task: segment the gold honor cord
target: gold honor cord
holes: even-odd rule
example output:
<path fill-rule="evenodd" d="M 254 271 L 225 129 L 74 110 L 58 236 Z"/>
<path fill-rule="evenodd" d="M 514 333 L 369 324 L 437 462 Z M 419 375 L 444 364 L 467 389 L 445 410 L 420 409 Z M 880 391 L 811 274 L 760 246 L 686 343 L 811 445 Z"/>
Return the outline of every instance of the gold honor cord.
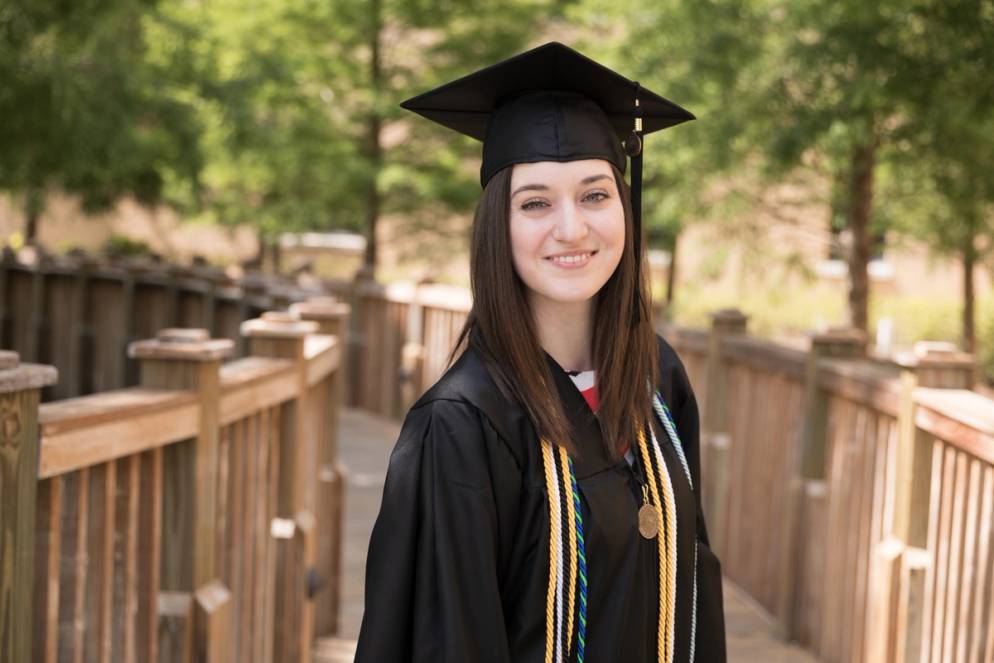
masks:
<path fill-rule="evenodd" d="M 567 508 L 569 514 L 568 519 L 569 544 L 568 548 L 571 552 L 569 574 L 567 637 L 566 654 L 567 658 L 572 648 L 572 638 L 575 613 L 575 591 L 577 576 L 577 538 L 576 521 L 573 515 L 573 509 Z M 572 504 L 572 488 L 569 473 L 569 467 L 568 454 L 564 448 L 559 447 L 560 466 L 562 470 L 563 488 L 563 495 L 567 497 L 567 504 Z"/>
<path fill-rule="evenodd" d="M 657 483 L 656 469 L 651 459 L 647 441 L 644 432 L 640 426 L 638 437 L 639 449 L 653 501 L 659 521 L 663 523 L 664 536 L 658 537 L 659 613 L 657 632 L 657 652 L 659 663 L 672 663 L 674 652 L 674 629 L 675 615 L 670 607 L 674 605 L 675 591 L 675 558 L 676 548 L 675 511 L 672 504 L 672 491 L 663 489 L 663 498 L 667 503 L 664 509 L 668 519 L 663 520 L 663 506 L 660 499 L 660 491 L 657 486 L 662 483 L 662 476 Z M 659 472 L 668 478 L 665 467 L 661 467 Z"/>
<path fill-rule="evenodd" d="M 660 472 L 664 499 L 663 504 L 666 513 L 667 533 L 666 541 L 667 545 L 667 563 L 668 585 L 673 590 L 668 593 L 669 607 L 667 613 L 670 619 L 675 621 L 670 630 L 671 634 L 675 628 L 676 594 L 676 575 L 677 537 L 675 497 L 672 484 L 672 479 L 666 466 L 662 455 L 661 448 L 653 430 L 650 428 L 655 456 Z M 671 637 L 670 644 L 669 660 L 673 661 L 675 642 Z"/>
<path fill-rule="evenodd" d="M 541 441 L 548 501 L 550 530 L 549 535 L 549 579 L 546 610 L 546 648 L 545 663 L 561 663 L 554 660 L 556 639 L 555 609 L 558 565 L 557 554 L 560 543 L 559 538 L 559 526 L 560 518 L 558 513 L 559 507 L 558 500 L 554 500 L 555 486 L 554 467 L 552 445 L 546 441 Z"/>

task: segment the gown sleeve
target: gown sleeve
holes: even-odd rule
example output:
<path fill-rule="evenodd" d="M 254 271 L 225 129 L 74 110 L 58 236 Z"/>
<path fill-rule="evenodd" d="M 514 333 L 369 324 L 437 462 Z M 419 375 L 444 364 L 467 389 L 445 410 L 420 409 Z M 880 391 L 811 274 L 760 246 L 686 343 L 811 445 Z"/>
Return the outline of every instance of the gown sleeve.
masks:
<path fill-rule="evenodd" d="M 669 349 L 675 360 L 673 395 L 675 403 L 674 419 L 681 438 L 693 482 L 695 498 L 697 505 L 697 528 L 698 550 L 697 585 L 698 590 L 695 647 L 695 661 L 702 663 L 723 663 L 727 660 L 723 600 L 721 564 L 711 549 L 701 502 L 700 421 L 698 404 L 684 366 L 673 350 Z"/>
<path fill-rule="evenodd" d="M 495 482 L 507 485 L 507 468 L 506 458 L 495 459 L 495 433 L 474 406 L 455 400 L 434 400 L 409 411 L 390 459 L 380 511 L 372 532 L 366 566 L 365 609 L 357 647 L 356 663 L 510 663 L 498 577 L 498 517 L 494 489 Z"/>

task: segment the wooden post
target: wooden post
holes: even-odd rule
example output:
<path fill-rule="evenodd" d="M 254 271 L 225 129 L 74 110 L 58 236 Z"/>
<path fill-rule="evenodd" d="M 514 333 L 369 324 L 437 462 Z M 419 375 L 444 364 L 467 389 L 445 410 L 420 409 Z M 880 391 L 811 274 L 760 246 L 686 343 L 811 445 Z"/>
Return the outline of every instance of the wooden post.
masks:
<path fill-rule="evenodd" d="M 711 314 L 712 323 L 706 362 L 706 390 L 705 409 L 702 415 L 701 453 L 702 461 L 703 507 L 707 518 L 711 547 L 720 557 L 724 552 L 728 492 L 727 477 L 727 467 L 731 441 L 727 426 L 727 377 L 723 352 L 724 343 L 727 337 L 746 334 L 747 316 L 737 309 L 724 309 Z"/>
<path fill-rule="evenodd" d="M 217 516 L 217 487 L 220 389 L 219 372 L 222 359 L 232 354 L 234 345 L 231 339 L 210 339 L 206 329 L 167 329 L 159 332 L 155 339 L 132 342 L 127 354 L 140 362 L 140 384 L 145 387 L 196 391 L 201 412 L 198 434 L 191 454 L 186 460 L 193 463 L 186 470 L 192 481 L 192 493 L 172 494 L 166 489 L 166 513 L 170 512 L 169 504 L 170 498 L 190 516 L 187 547 L 173 548 L 178 551 L 194 551 L 190 578 L 170 576 L 167 572 L 171 567 L 167 553 L 163 557 L 163 587 L 170 590 L 193 591 L 214 579 L 217 573 L 215 554 L 215 527 Z M 176 486 L 176 478 L 168 475 L 172 471 L 184 472 L 179 467 L 171 467 L 168 458 L 166 487 Z M 170 547 L 184 545 L 170 540 Z"/>
<path fill-rule="evenodd" d="M 20 363 L 17 353 L 0 350 L 0 563 L 0 659 L 6 663 L 28 663 L 38 658 L 32 655 L 34 570 L 39 446 L 38 413 L 41 389 L 56 383 L 57 373 L 54 367 Z"/>
<path fill-rule="evenodd" d="M 916 345 L 914 352 L 898 355 L 895 359 L 901 370 L 901 395 L 898 426 L 899 431 L 896 470 L 895 505 L 893 535 L 907 545 L 925 548 L 928 520 L 928 507 L 931 479 L 931 442 L 927 437 L 919 433 L 915 424 L 914 390 L 919 387 L 959 389 L 972 389 L 976 367 L 975 358 L 947 344 L 922 343 Z"/>
<path fill-rule="evenodd" d="M 317 522 L 317 568 L 320 575 L 327 579 L 325 587 L 315 598 L 315 635 L 321 636 L 337 634 L 341 590 L 345 468 L 340 461 L 338 446 L 343 390 L 346 383 L 344 372 L 344 351 L 340 355 L 339 366 L 327 382 L 327 388 L 321 395 L 324 401 L 316 405 L 322 414 L 322 429 L 319 435 L 319 464 L 317 502 L 315 515 Z M 301 319 L 316 322 L 320 333 L 334 335 L 338 341 L 340 352 L 348 327 L 349 306 L 329 297 L 313 297 L 306 301 L 292 305 L 290 311 Z"/>
<path fill-rule="evenodd" d="M 313 602 L 305 591 L 304 582 L 310 573 L 314 558 L 302 537 L 294 532 L 302 517 L 312 523 L 315 509 L 318 460 L 313 408 L 316 407 L 308 384 L 305 352 L 306 336 L 317 332 L 317 322 L 299 320 L 294 314 L 287 312 L 266 312 L 261 318 L 245 321 L 240 330 L 249 340 L 250 355 L 289 359 L 294 363 L 297 383 L 297 398 L 285 405 L 281 420 L 279 456 L 278 518 L 272 523 L 272 536 L 277 539 L 276 556 L 276 612 L 274 630 L 275 639 L 273 657 L 277 661 L 308 661 L 310 653 L 309 645 L 301 650 L 301 642 L 310 642 L 313 637 Z"/>
<path fill-rule="evenodd" d="M 819 366 L 822 359 L 853 359 L 866 356 L 867 334 L 855 328 L 841 327 L 810 335 L 810 347 L 806 362 L 803 425 L 800 439 L 796 445 L 789 445 L 788 452 L 794 456 L 787 459 L 792 472 L 785 496 L 784 510 L 785 522 L 779 543 L 782 575 L 775 611 L 783 639 L 799 639 L 806 627 L 802 616 L 806 613 L 798 600 L 812 592 L 803 583 L 811 579 L 810 574 L 800 573 L 806 555 L 811 554 L 806 535 L 825 523 L 801 522 L 802 514 L 820 514 L 826 512 L 826 493 L 825 489 L 828 394 L 818 386 Z"/>
<path fill-rule="evenodd" d="M 197 592 L 216 580 L 219 572 L 216 547 L 217 500 L 220 389 L 220 363 L 233 353 L 234 343 L 229 339 L 211 339 L 206 329 L 170 329 L 161 330 L 154 339 L 132 342 L 127 349 L 129 357 L 139 360 L 139 385 L 151 388 L 195 391 L 200 408 L 200 416 L 197 438 L 165 447 L 163 467 L 163 534 L 161 560 L 161 589 L 193 596 L 198 609 L 192 611 L 192 639 L 181 641 L 193 646 L 194 661 L 206 661 L 211 645 L 202 639 L 208 635 L 214 639 L 217 628 L 210 614 L 201 609 Z M 189 652 L 177 651 L 177 656 L 185 659 Z M 161 614 L 162 619 L 174 619 L 175 615 Z M 208 619 L 209 625 L 199 623 L 199 619 Z"/>
<path fill-rule="evenodd" d="M 195 611 L 194 615 L 195 635 L 195 660 L 204 663 L 226 663 L 231 660 L 230 652 L 231 632 L 231 595 L 227 588 L 218 580 L 214 580 L 199 588 L 195 593 Z"/>
<path fill-rule="evenodd" d="M 420 284 L 415 288 L 408 307 L 405 341 L 401 349 L 400 386 L 400 397 L 399 410 L 396 414 L 402 415 L 417 399 L 422 393 L 423 372 L 425 353 L 423 334 L 424 328 L 424 308 L 420 299 Z"/>
<path fill-rule="evenodd" d="M 874 550 L 871 571 L 872 578 L 866 624 L 868 634 L 867 653 L 874 660 L 916 663 L 920 662 L 924 609 L 924 581 L 930 561 L 927 548 L 932 476 L 932 439 L 917 429 L 915 421 L 916 407 L 914 394 L 917 387 L 971 389 L 974 383 L 976 364 L 973 356 L 960 352 L 952 344 L 918 343 L 913 351 L 895 356 L 895 363 L 901 368 L 897 447 L 895 461 L 893 529 Z"/>
<path fill-rule="evenodd" d="M 372 270 L 369 266 L 364 265 L 357 270 L 351 288 L 349 331 L 346 346 L 347 350 L 346 373 L 349 380 L 348 399 L 347 404 L 352 407 L 356 407 L 362 404 L 362 392 L 361 357 L 367 345 L 362 324 L 362 301 L 366 283 L 374 282 Z"/>

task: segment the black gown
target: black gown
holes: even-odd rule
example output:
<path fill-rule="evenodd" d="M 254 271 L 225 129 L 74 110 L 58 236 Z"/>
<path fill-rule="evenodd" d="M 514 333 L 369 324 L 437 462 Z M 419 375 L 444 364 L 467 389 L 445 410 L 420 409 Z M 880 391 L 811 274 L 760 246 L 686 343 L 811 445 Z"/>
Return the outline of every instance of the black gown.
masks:
<path fill-rule="evenodd" d="M 544 663 L 549 531 L 542 457 L 538 436 L 521 406 L 504 398 L 476 353 L 469 348 L 409 410 L 390 460 L 381 507 L 371 536 L 366 570 L 365 607 L 355 663 Z M 658 575 L 657 542 L 639 535 L 637 513 L 642 501 L 636 467 L 623 459 L 612 463 L 603 452 L 598 421 L 567 373 L 545 353 L 568 417 L 574 422 L 578 454 L 574 461 L 586 536 L 588 599 L 585 662 L 657 663 Z M 673 486 L 677 516 L 677 580 L 674 661 L 689 661 L 692 624 L 695 538 L 698 547 L 695 660 L 708 663 L 726 661 L 720 563 L 709 548 L 698 490 L 692 490 L 678 456 L 658 420 L 652 421 Z M 695 487 L 700 485 L 698 408 L 683 365 L 670 345 L 658 335 L 661 395 L 672 412 Z M 575 638 L 569 661 L 576 661 Z"/>

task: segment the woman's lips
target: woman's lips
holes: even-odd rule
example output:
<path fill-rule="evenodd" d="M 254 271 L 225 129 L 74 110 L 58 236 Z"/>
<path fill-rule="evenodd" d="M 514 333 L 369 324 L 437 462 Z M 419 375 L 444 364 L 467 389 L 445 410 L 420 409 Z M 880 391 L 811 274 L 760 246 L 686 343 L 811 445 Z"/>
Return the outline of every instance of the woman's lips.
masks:
<path fill-rule="evenodd" d="M 586 265 L 597 251 L 589 251 L 585 252 L 571 252 L 545 258 L 556 266 L 565 269 L 574 269 L 581 268 Z"/>

